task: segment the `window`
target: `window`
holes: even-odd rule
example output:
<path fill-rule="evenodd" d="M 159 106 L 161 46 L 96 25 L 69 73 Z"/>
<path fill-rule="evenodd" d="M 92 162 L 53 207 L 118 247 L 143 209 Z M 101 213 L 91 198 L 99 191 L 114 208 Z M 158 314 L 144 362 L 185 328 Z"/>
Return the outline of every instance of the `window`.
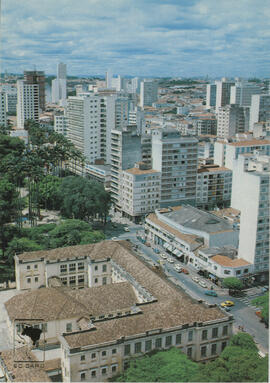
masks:
<path fill-rule="evenodd" d="M 228 333 L 228 326 L 224 326 L 223 329 L 222 335 L 227 335 Z"/>
<path fill-rule="evenodd" d="M 70 264 L 69 265 L 69 271 L 72 272 L 76 271 L 76 264 L 74 263 Z"/>
<path fill-rule="evenodd" d="M 107 353 L 106 351 L 102 351 L 102 357 L 105 357 Z"/>
<path fill-rule="evenodd" d="M 79 283 L 83 284 L 84 282 L 84 275 L 79 275 L 78 278 L 78 283 Z"/>
<path fill-rule="evenodd" d="M 165 341 L 165 346 L 170 346 L 172 343 L 172 336 L 166 336 Z"/>
<path fill-rule="evenodd" d="M 98 265 L 96 265 L 94 269 L 95 269 L 96 272 L 98 269 Z"/>
<path fill-rule="evenodd" d="M 31 278 L 27 278 L 27 283 L 31 283 Z"/>
<path fill-rule="evenodd" d="M 41 328 L 43 332 L 47 332 L 47 323 L 44 323 L 40 326 L 43 326 Z"/>
<path fill-rule="evenodd" d="M 71 332 L 72 330 L 72 323 L 67 323 L 66 326 L 66 332 Z"/>
<path fill-rule="evenodd" d="M 238 275 L 241 274 L 241 270 L 236 270 L 236 274 Z"/>
<path fill-rule="evenodd" d="M 81 355 L 80 358 L 81 361 L 85 361 L 85 355 Z"/>
<path fill-rule="evenodd" d="M 37 269 L 38 267 L 37 263 L 36 265 L 35 263 L 34 268 Z"/>
<path fill-rule="evenodd" d="M 193 331 L 192 330 L 188 332 L 188 341 L 192 341 L 193 339 Z"/>
<path fill-rule="evenodd" d="M 207 350 L 206 346 L 202 346 L 204 347 L 201 347 L 201 357 L 205 357 L 206 355 L 206 350 Z"/>
<path fill-rule="evenodd" d="M 217 351 L 216 353 L 217 349 L 217 345 L 216 344 L 212 344 L 211 347 L 211 355 L 216 355 Z"/>
<path fill-rule="evenodd" d="M 222 352 L 225 348 L 227 344 L 227 342 L 222 342 L 221 349 Z"/>
<path fill-rule="evenodd" d="M 202 340 L 207 340 L 207 330 L 203 330 L 202 335 Z"/>
<path fill-rule="evenodd" d="M 81 373 L 80 376 L 81 377 L 81 381 L 85 381 L 86 376 L 85 373 Z"/>
<path fill-rule="evenodd" d="M 105 367 L 104 366 L 101 370 L 102 375 L 105 375 L 107 372 L 107 368 Z"/>
<path fill-rule="evenodd" d="M 112 365 L 111 370 L 113 371 L 111 372 L 116 372 L 117 370 L 117 365 Z"/>
<path fill-rule="evenodd" d="M 231 274 L 231 271 L 229 270 L 224 270 L 224 274 Z"/>
<path fill-rule="evenodd" d="M 67 271 L 67 265 L 60 265 L 60 273 L 66 273 Z"/>
<path fill-rule="evenodd" d="M 216 327 L 217 328 L 213 328 L 212 331 L 212 338 L 214 338 L 218 336 L 218 328 Z"/>
<path fill-rule="evenodd" d="M 60 279 L 62 280 L 61 281 L 63 285 L 67 285 L 67 278 L 65 277 Z"/>
<path fill-rule="evenodd" d="M 92 353 L 91 355 L 91 359 L 95 359 L 96 357 L 96 353 Z"/>
<path fill-rule="evenodd" d="M 141 342 L 137 342 L 139 343 L 135 343 L 135 353 L 140 353 L 141 351 Z"/>
<path fill-rule="evenodd" d="M 38 282 L 38 277 L 35 277 L 35 282 Z"/>
<path fill-rule="evenodd" d="M 107 270 L 107 265 L 103 265 L 102 268 L 102 272 L 106 272 Z"/>
<path fill-rule="evenodd" d="M 107 279 L 108 278 L 104 277 L 102 279 L 102 284 L 105 285 L 107 284 Z"/>
<path fill-rule="evenodd" d="M 95 278 L 94 281 L 95 284 L 99 283 L 98 282 L 98 278 Z"/>
<path fill-rule="evenodd" d="M 96 370 L 91 370 L 91 377 L 96 377 Z"/>
<path fill-rule="evenodd" d="M 155 341 L 155 347 L 157 348 L 161 348 L 162 346 L 162 338 L 157 338 Z"/>
<path fill-rule="evenodd" d="M 75 285 L 76 283 L 76 277 L 75 276 L 71 276 L 69 279 L 69 284 L 71 285 Z"/>
<path fill-rule="evenodd" d="M 152 348 L 152 340 L 147 340 L 145 343 L 145 350 L 146 352 L 151 350 Z"/>
<path fill-rule="evenodd" d="M 79 262 L 78 265 L 78 270 L 84 270 L 84 263 L 83 262 Z"/>
<path fill-rule="evenodd" d="M 176 344 L 181 344 L 181 334 L 177 334 L 176 337 Z"/>
<path fill-rule="evenodd" d="M 27 268 L 27 270 L 30 270 L 30 265 L 28 265 Z"/>
<path fill-rule="evenodd" d="M 189 347 L 187 350 L 187 356 L 191 358 L 192 356 L 192 347 Z"/>
<path fill-rule="evenodd" d="M 124 351 L 124 355 L 130 355 L 130 344 L 126 345 L 125 344 Z"/>
<path fill-rule="evenodd" d="M 112 354 L 116 354 L 117 352 L 117 350 L 116 349 L 112 349 Z"/>

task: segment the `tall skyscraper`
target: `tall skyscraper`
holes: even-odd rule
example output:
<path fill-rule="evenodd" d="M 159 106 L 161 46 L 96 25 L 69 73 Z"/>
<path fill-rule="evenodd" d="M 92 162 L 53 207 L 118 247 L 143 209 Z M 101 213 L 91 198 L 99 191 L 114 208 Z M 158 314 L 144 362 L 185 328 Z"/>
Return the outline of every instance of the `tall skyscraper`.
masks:
<path fill-rule="evenodd" d="M 238 82 L 233 86 L 231 87 L 230 92 L 230 104 L 236 104 L 240 106 L 249 107 L 251 106 L 251 101 L 252 95 L 259 94 L 261 93 L 261 90 L 259 86 L 255 84 L 252 84 L 247 82 L 241 81 L 242 82 Z"/>
<path fill-rule="evenodd" d="M 52 102 L 55 103 L 59 103 L 63 106 L 67 105 L 66 104 L 67 91 L 66 88 L 66 64 L 62 63 L 57 64 L 57 78 L 53 80 L 52 81 Z"/>
<path fill-rule="evenodd" d="M 41 112 L 45 110 L 45 75 L 44 71 L 39 71 L 33 70 L 35 71 L 24 71 L 24 80 L 26 84 L 31 85 L 38 85 L 39 93 L 39 107 L 41 111 Z"/>
<path fill-rule="evenodd" d="M 253 132 L 254 123 L 261 122 L 261 121 L 265 122 L 270 119 L 270 94 L 264 94 L 260 95 L 252 95 L 251 99 L 250 118 L 249 130 Z"/>
<path fill-rule="evenodd" d="M 206 91 L 206 107 L 208 108 L 215 107 L 216 103 L 216 88 L 217 88 L 216 84 L 207 84 Z"/>
<path fill-rule="evenodd" d="M 111 88 L 112 86 L 112 74 L 110 70 L 109 69 L 106 73 L 106 88 Z"/>
<path fill-rule="evenodd" d="M 218 109 L 217 118 L 217 136 L 219 137 L 228 138 L 234 136 L 238 133 L 243 133 L 247 127 L 245 123 L 245 117 L 244 108 L 234 104 L 230 105 L 227 105 Z"/>
<path fill-rule="evenodd" d="M 147 80 L 143 80 L 145 81 L 141 82 L 140 95 L 140 105 L 143 109 L 144 106 L 152 106 L 152 103 L 156 102 L 158 98 L 158 83 L 155 81 Z"/>
<path fill-rule="evenodd" d="M 197 153 L 198 141 L 196 138 L 189 136 L 182 136 L 176 129 L 164 128 L 153 130 L 152 137 L 152 168 L 157 171 L 161 172 L 161 197 L 160 201 L 161 207 L 176 206 L 184 203 L 194 205 L 196 200 L 197 162 L 198 164 Z"/>
<path fill-rule="evenodd" d="M 217 113 L 219 108 L 227 105 L 230 104 L 230 91 L 231 87 L 235 85 L 235 82 L 231 81 L 227 81 L 226 78 L 222 78 L 222 80 L 221 81 L 217 81 L 215 82 L 216 86 L 216 113 Z"/>
<path fill-rule="evenodd" d="M 40 89 L 39 84 L 30 84 L 23 80 L 19 80 L 17 83 L 17 127 L 20 129 L 24 129 L 24 124 L 26 120 L 33 120 L 39 122 L 40 109 L 40 105 L 39 103 L 40 99 L 39 94 Z"/>

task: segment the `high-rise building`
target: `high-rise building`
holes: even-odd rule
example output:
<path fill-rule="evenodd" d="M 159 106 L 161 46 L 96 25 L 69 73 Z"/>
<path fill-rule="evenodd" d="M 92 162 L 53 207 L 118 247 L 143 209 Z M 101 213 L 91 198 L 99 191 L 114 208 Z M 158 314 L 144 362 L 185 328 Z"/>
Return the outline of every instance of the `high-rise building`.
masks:
<path fill-rule="evenodd" d="M 28 84 L 26 81 L 20 80 L 17 83 L 17 125 L 18 129 L 24 129 L 24 124 L 26 120 L 33 120 L 39 123 L 40 108 L 39 99 L 40 101 L 39 94 L 40 89 L 39 84 Z"/>
<path fill-rule="evenodd" d="M 217 81 L 215 82 L 216 86 L 216 114 L 221 106 L 222 107 L 223 107 L 229 104 L 230 104 L 230 91 L 231 87 L 235 85 L 235 82 L 225 80 L 227 79 L 223 77 L 221 81 Z"/>
<path fill-rule="evenodd" d="M 142 83 L 141 81 L 140 96 L 140 105 L 143 109 L 144 106 L 152 106 L 153 103 L 157 101 L 158 97 L 158 85 L 157 81 L 145 80 Z"/>
<path fill-rule="evenodd" d="M 195 204 L 196 198 L 196 189 L 197 167 L 198 160 L 197 153 L 198 140 L 196 138 L 188 136 L 182 136 L 176 129 L 164 128 L 153 130 L 152 137 L 152 168 L 160 172 L 161 172 L 161 199 L 160 201 L 161 207 L 173 206 L 181 204 Z"/>
<path fill-rule="evenodd" d="M 0 92 L 0 126 L 6 127 L 7 125 L 6 107 L 6 94 L 4 92 Z"/>
<path fill-rule="evenodd" d="M 89 163 L 93 163 L 98 159 L 103 159 L 106 163 L 110 164 L 111 132 L 115 126 L 115 96 L 101 96 L 88 93 L 83 93 L 79 96 L 69 97 L 68 100 L 67 114 L 68 122 L 68 137 L 86 158 Z"/>
<path fill-rule="evenodd" d="M 120 92 L 122 87 L 121 84 L 121 76 L 119 75 L 116 77 L 112 77 L 111 80 L 111 88 L 115 88 L 117 92 Z"/>
<path fill-rule="evenodd" d="M 207 84 L 206 91 L 206 107 L 208 108 L 215 107 L 216 103 L 216 91 L 217 87 L 216 84 Z"/>
<path fill-rule="evenodd" d="M 111 70 L 108 70 L 106 73 L 106 88 L 111 88 L 112 86 L 112 75 Z"/>
<path fill-rule="evenodd" d="M 24 71 L 24 80 L 26 84 L 31 85 L 38 85 L 39 93 L 39 107 L 41 111 L 41 112 L 45 110 L 45 75 L 44 71 L 39 71 L 33 70 L 35 71 Z"/>
<path fill-rule="evenodd" d="M 133 168 L 135 163 L 142 161 L 141 144 L 141 136 L 137 134 L 136 126 L 127 126 L 126 129 L 121 131 L 117 130 L 113 130 L 111 133 L 111 196 L 114 203 L 116 209 L 120 211 L 122 210 L 122 171 L 128 169 Z"/>
<path fill-rule="evenodd" d="M 64 106 L 66 105 L 67 90 L 66 79 L 66 64 L 63 63 L 59 63 L 57 67 L 57 78 L 53 80 L 52 81 L 52 102 L 55 103 L 59 103 Z"/>
<path fill-rule="evenodd" d="M 55 115 L 54 118 L 54 131 L 65 136 L 67 136 L 67 132 L 68 124 L 67 116 L 63 114 L 59 115 Z"/>
<path fill-rule="evenodd" d="M 252 154 L 240 154 L 234 165 L 233 174 L 232 195 L 231 206 L 241 211 L 239 245 L 238 253 L 240 257 L 246 260 L 254 265 L 255 277 L 260 280 L 264 280 L 268 279 L 269 263 L 269 219 L 270 183 L 270 157 L 259 151 L 257 151 Z"/>
<path fill-rule="evenodd" d="M 249 107 L 251 106 L 251 99 L 252 95 L 259 94 L 261 93 L 261 89 L 258 85 L 245 82 L 241 81 L 243 82 L 236 82 L 235 85 L 230 88 L 230 103 L 232 104 L 236 104 L 240 106 Z"/>
<path fill-rule="evenodd" d="M 217 120 L 217 136 L 220 137 L 226 138 L 234 136 L 238 133 L 244 133 L 246 128 L 244 108 L 234 104 L 230 105 L 227 105 L 218 109 Z"/>
<path fill-rule="evenodd" d="M 254 123 L 261 122 L 265 122 L 270 119 L 270 94 L 265 94 L 261 95 L 257 94 L 258 95 L 252 95 L 251 102 L 250 115 L 250 119 L 249 130 L 253 132 Z"/>

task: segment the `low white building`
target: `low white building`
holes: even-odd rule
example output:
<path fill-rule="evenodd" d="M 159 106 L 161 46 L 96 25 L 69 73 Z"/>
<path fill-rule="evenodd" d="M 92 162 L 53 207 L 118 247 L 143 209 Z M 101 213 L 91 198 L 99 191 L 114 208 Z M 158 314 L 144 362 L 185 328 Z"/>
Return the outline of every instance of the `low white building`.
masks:
<path fill-rule="evenodd" d="M 123 177 L 122 180 L 122 208 L 123 214 L 137 223 L 141 217 L 154 211 L 159 208 L 160 200 L 160 191 L 161 173 L 152 169 L 142 162 L 140 162 L 135 164 L 135 166 L 122 172 Z"/>

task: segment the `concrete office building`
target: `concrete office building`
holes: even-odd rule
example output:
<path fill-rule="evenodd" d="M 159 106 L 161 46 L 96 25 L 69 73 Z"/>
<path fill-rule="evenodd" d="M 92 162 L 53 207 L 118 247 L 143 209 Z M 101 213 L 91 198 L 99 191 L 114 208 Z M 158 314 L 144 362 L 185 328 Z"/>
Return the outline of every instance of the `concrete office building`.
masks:
<path fill-rule="evenodd" d="M 217 133 L 217 119 L 215 118 L 202 117 L 194 121 L 195 128 L 197 133 L 197 135 L 216 135 Z"/>
<path fill-rule="evenodd" d="M 115 96 L 101 96 L 90 93 L 83 93 L 79 96 L 69 97 L 68 100 L 67 114 L 68 124 L 68 137 L 78 150 L 85 156 L 87 161 L 93 164 L 96 159 L 103 159 L 107 165 L 110 163 L 111 133 L 115 126 Z"/>
<path fill-rule="evenodd" d="M 16 114 L 17 106 L 17 90 L 16 86 L 9 84 L 2 84 L 4 85 L 0 85 L 0 92 L 4 92 L 5 94 L 6 102 L 5 100 L 6 107 L 6 111 L 15 115 Z"/>
<path fill-rule="evenodd" d="M 195 137 L 183 136 L 175 129 L 165 128 L 154 129 L 152 133 L 152 168 L 160 172 L 161 174 L 161 197 L 160 201 L 161 207 L 173 206 L 185 203 L 191 204 L 195 204 L 196 198 L 196 191 L 197 161 L 198 163 L 197 152 L 198 141 Z"/>
<path fill-rule="evenodd" d="M 39 71 L 33 70 L 35 71 L 24 71 L 24 80 L 26 84 L 33 85 L 38 85 L 39 93 L 39 107 L 42 113 L 45 109 L 45 75 L 44 71 Z"/>
<path fill-rule="evenodd" d="M 265 122 L 270 119 L 270 94 L 265 94 L 261 95 L 257 94 L 258 95 L 252 95 L 251 101 L 250 114 L 250 120 L 249 129 L 251 132 L 253 131 L 254 123 L 261 122 Z"/>
<path fill-rule="evenodd" d="M 121 131 L 117 130 L 111 130 L 111 193 L 112 200 L 114 204 L 115 209 L 122 211 L 122 171 L 133 167 L 136 162 L 140 162 L 142 160 L 141 141 L 141 136 L 137 134 L 137 130 L 135 126 L 128 126 L 125 130 Z"/>
<path fill-rule="evenodd" d="M 152 169 L 143 162 L 138 162 L 133 168 L 123 171 L 122 196 L 122 207 L 123 215 L 135 222 L 138 223 L 142 217 L 158 208 L 159 208 L 160 196 L 160 173 Z"/>
<path fill-rule="evenodd" d="M 206 89 L 206 108 L 210 109 L 211 108 L 216 106 L 216 92 L 217 88 L 216 84 L 207 84 Z"/>
<path fill-rule="evenodd" d="M 252 95 L 259 94 L 261 93 L 261 89 L 258 85 L 249 83 L 247 82 L 242 81 L 240 82 L 236 82 L 234 86 L 231 87 L 230 92 L 230 104 L 234 104 L 245 107 L 250 107 L 251 105 L 251 101 Z"/>
<path fill-rule="evenodd" d="M 267 280 L 269 269 L 269 220 L 270 186 L 270 155 L 265 155 L 265 151 L 256 151 L 253 153 L 240 154 L 238 158 L 234 163 L 233 173 L 232 196 L 231 206 L 241 211 L 239 245 L 239 256 L 254 265 L 254 271 L 257 275 L 258 280 Z"/>
<path fill-rule="evenodd" d="M 224 167 L 220 167 L 216 165 L 207 165 L 205 166 L 201 166 L 198 168 L 197 181 L 196 206 L 202 209 L 211 210 L 217 207 L 221 208 L 230 206 L 231 199 L 232 179 L 232 171 Z"/>
<path fill-rule="evenodd" d="M 230 104 L 230 91 L 231 87 L 235 85 L 235 82 L 225 80 L 227 79 L 223 77 L 221 81 L 217 81 L 215 82 L 216 86 L 216 114 L 221 106 L 222 107 L 223 107 L 229 104 Z"/>
<path fill-rule="evenodd" d="M 35 122 L 39 122 L 40 111 L 39 96 L 39 89 L 40 89 L 38 84 L 29 84 L 24 81 L 20 80 L 17 83 L 17 129 L 24 129 L 24 124 L 26 120 L 34 120 Z"/>
<path fill-rule="evenodd" d="M 6 106 L 6 94 L 4 92 L 0 92 L 0 126 L 1 126 L 7 127 L 7 123 Z"/>
<path fill-rule="evenodd" d="M 245 117 L 244 108 L 237 105 L 227 105 L 218 109 L 217 116 L 217 136 L 220 137 L 226 138 L 234 136 L 238 133 L 244 133 L 246 130 Z"/>
<path fill-rule="evenodd" d="M 145 81 L 141 82 L 140 93 L 140 105 L 143 109 L 144 106 L 152 106 L 153 103 L 157 101 L 158 97 L 158 83 L 155 81 L 147 80 L 143 80 Z"/>
<path fill-rule="evenodd" d="M 67 74 L 66 64 L 60 62 L 57 66 L 57 78 L 53 80 L 52 81 L 52 102 L 57 104 L 58 102 L 59 104 L 64 106 L 66 105 L 67 91 L 66 72 Z"/>
<path fill-rule="evenodd" d="M 270 155 L 270 140 L 264 139 L 246 139 L 240 140 L 234 139 L 234 142 L 222 141 L 216 141 L 214 145 L 214 163 L 220 166 L 224 166 L 229 169 L 233 170 L 234 164 L 234 160 L 237 159 L 240 154 L 247 153 L 252 153 L 256 150 L 263 150 L 268 155 Z"/>
<path fill-rule="evenodd" d="M 60 115 L 55 115 L 54 118 L 54 131 L 65 136 L 67 136 L 68 124 L 68 119 L 66 115 L 62 114 Z"/>

